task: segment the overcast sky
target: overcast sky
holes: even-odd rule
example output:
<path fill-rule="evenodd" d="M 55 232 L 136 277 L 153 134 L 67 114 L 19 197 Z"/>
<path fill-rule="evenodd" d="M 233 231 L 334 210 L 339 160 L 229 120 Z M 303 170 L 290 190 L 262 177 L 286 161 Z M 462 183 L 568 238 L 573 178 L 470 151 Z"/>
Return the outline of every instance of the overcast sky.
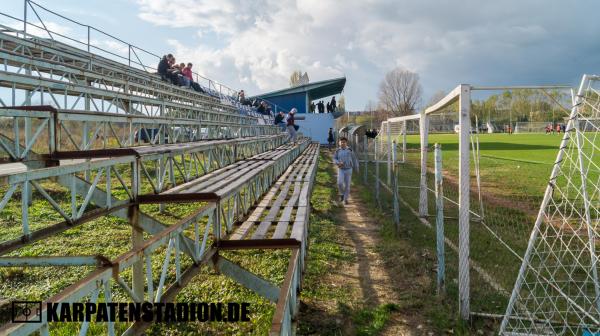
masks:
<path fill-rule="evenodd" d="M 173 52 L 179 61 L 193 62 L 196 71 L 236 89 L 245 89 L 250 95 L 287 87 L 290 73 L 297 69 L 308 72 L 311 81 L 347 76 L 345 92 L 348 110 L 362 110 L 368 100 L 376 100 L 379 83 L 386 71 L 399 67 L 419 73 L 424 89 L 424 101 L 439 90 L 448 91 L 460 83 L 486 85 L 567 84 L 576 85 L 583 73 L 600 73 L 600 22 L 596 13 L 600 12 L 600 2 L 592 0 L 513 0 L 493 1 L 471 0 L 406 1 L 352 0 L 337 1 L 327 0 L 270 0 L 248 1 L 224 0 L 120 0 L 114 1 L 36 0 L 41 4 L 159 54 Z M 48 25 L 61 32 L 84 36 L 84 30 L 40 13 Z M 23 18 L 23 2 L 3 0 L 1 11 Z M 92 38 L 116 51 L 124 52 L 123 48 L 100 36 Z"/>

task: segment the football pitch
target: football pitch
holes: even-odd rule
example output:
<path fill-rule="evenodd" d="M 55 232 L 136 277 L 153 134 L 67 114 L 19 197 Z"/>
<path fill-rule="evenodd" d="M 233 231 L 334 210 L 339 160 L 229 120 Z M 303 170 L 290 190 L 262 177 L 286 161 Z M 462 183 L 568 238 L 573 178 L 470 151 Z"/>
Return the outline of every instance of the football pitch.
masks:
<path fill-rule="evenodd" d="M 515 134 L 506 134 L 479 134 L 479 163 L 482 185 L 494 189 L 495 193 L 507 196 L 516 195 L 523 196 L 536 194 L 541 196 L 548 181 L 553 164 L 556 159 L 559 147 L 563 134 L 545 134 L 537 133 Z M 429 159 L 428 166 L 433 168 L 433 144 L 438 143 L 442 146 L 443 168 L 446 174 L 457 177 L 458 163 L 458 134 L 431 134 L 428 139 L 429 143 Z M 408 135 L 407 140 L 408 158 L 411 162 L 418 158 L 419 135 Z M 471 147 L 471 176 L 475 175 L 473 151 Z M 476 143 L 475 136 L 472 143 Z"/>

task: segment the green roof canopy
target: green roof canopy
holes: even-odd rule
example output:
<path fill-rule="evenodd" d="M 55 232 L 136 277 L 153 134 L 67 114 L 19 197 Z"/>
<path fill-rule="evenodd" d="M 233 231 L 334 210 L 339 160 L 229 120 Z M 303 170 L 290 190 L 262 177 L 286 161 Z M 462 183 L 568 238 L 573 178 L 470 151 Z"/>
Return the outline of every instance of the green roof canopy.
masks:
<path fill-rule="evenodd" d="M 253 98 L 260 98 L 267 99 L 275 97 L 300 93 L 307 93 L 309 100 L 314 100 L 330 96 L 341 93 L 343 91 L 346 81 L 346 77 L 341 77 L 333 79 L 310 83 L 262 94 L 252 97 Z"/>

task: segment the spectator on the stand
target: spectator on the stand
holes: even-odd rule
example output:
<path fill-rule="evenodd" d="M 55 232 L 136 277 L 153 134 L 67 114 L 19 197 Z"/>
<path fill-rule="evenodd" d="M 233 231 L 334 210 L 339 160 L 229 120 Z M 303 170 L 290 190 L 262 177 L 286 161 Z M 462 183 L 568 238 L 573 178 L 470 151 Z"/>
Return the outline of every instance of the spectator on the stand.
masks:
<path fill-rule="evenodd" d="M 331 111 L 331 112 L 335 112 L 337 106 L 336 105 L 336 101 L 335 97 L 336 96 L 332 97 L 330 105 Z"/>
<path fill-rule="evenodd" d="M 258 113 L 265 115 L 266 113 L 266 109 L 267 105 L 265 101 L 262 101 L 258 107 L 257 110 Z"/>
<path fill-rule="evenodd" d="M 279 113 L 275 116 L 274 123 L 275 125 L 279 126 L 284 132 L 286 129 L 285 115 L 283 111 L 279 111 Z"/>
<path fill-rule="evenodd" d="M 274 113 L 272 113 L 272 109 L 271 105 L 265 102 L 266 106 L 266 112 L 265 114 L 270 116 Z"/>
<path fill-rule="evenodd" d="M 163 56 L 158 65 L 157 69 L 158 73 L 164 81 L 168 79 L 167 75 L 167 71 L 169 68 L 169 62 L 168 60 L 171 55 L 166 55 L 164 56 Z"/>
<path fill-rule="evenodd" d="M 251 105 L 251 102 L 247 99 L 246 99 L 244 90 L 241 90 L 238 94 L 238 100 L 241 105 Z"/>
<path fill-rule="evenodd" d="M 289 138 L 288 140 L 293 142 L 295 145 L 296 139 L 296 135 L 297 128 L 296 128 L 294 116 L 297 110 L 296 108 L 292 108 L 288 114 L 286 120 L 286 122 L 287 130 L 289 134 Z"/>
<path fill-rule="evenodd" d="M 319 113 L 324 113 L 325 107 L 322 100 L 320 101 L 319 101 L 317 105 Z"/>
<path fill-rule="evenodd" d="M 184 77 L 188 79 L 191 82 L 189 83 L 193 82 L 193 74 L 191 69 L 192 67 L 192 63 L 188 63 L 186 67 L 182 62 L 183 69 L 181 70 Z"/>
<path fill-rule="evenodd" d="M 191 83 L 192 81 L 191 74 L 190 72 L 190 77 L 186 76 L 185 71 L 186 71 L 186 67 L 185 63 L 180 63 L 178 68 L 180 71 L 180 80 L 181 86 L 183 86 L 187 88 L 191 88 Z"/>
<path fill-rule="evenodd" d="M 199 85 L 199 83 L 193 81 L 193 77 L 192 68 L 193 64 L 188 62 L 187 66 L 182 69 L 182 73 L 185 77 L 189 79 L 190 83 L 190 85 L 195 91 L 205 93 L 204 89 Z"/>
<path fill-rule="evenodd" d="M 174 56 L 171 60 L 170 64 L 171 64 L 170 68 L 168 70 L 172 83 L 176 85 L 183 85 L 183 79 L 180 77 L 183 77 L 181 71 L 178 64 L 175 64 L 175 60 Z"/>
<path fill-rule="evenodd" d="M 316 107 L 313 101 L 312 103 L 311 101 L 310 106 L 309 108 L 311 113 L 315 113 L 315 107 Z"/>
<path fill-rule="evenodd" d="M 172 66 L 175 60 L 172 54 L 168 54 L 162 58 L 158 65 L 158 72 L 162 79 L 169 81 L 173 84 L 178 84 L 178 77 L 176 73 L 174 73 Z"/>

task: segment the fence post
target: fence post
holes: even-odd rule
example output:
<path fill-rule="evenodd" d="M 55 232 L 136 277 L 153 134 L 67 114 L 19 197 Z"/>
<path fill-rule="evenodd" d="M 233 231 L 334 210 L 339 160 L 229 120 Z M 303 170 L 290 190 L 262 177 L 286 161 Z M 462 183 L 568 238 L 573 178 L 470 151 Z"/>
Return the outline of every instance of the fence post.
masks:
<path fill-rule="evenodd" d="M 380 166 L 379 168 L 378 153 L 378 143 L 376 139 L 374 143 L 375 145 L 375 173 L 375 187 L 376 199 L 378 207 L 381 208 L 380 195 L 379 174 Z"/>
<path fill-rule="evenodd" d="M 402 156 L 402 163 L 405 163 L 406 161 L 407 140 L 407 121 L 404 121 L 403 124 L 403 129 Z"/>
<path fill-rule="evenodd" d="M 438 295 L 442 295 L 445 291 L 445 262 L 444 229 L 443 190 L 442 161 L 442 156 L 441 145 L 436 143 L 434 152 L 435 160 L 435 185 L 436 207 L 436 238 L 437 260 L 438 264 L 437 271 L 437 291 Z"/>
<path fill-rule="evenodd" d="M 389 120 L 386 124 L 386 128 L 387 148 L 387 185 L 391 185 L 392 162 L 392 150 L 391 135 L 390 124 Z"/>
<path fill-rule="evenodd" d="M 128 215 L 131 227 L 131 241 L 133 250 L 144 245 L 143 232 L 139 222 L 139 204 L 128 208 Z M 135 262 L 132 267 L 132 289 L 136 296 L 136 299 L 143 301 L 144 295 L 144 264 L 141 259 Z M 138 202 L 138 196 L 141 191 L 141 159 L 138 159 L 131 164 L 133 169 L 131 178 L 132 180 L 132 187 L 133 201 Z"/>
<path fill-rule="evenodd" d="M 368 178 L 368 163 L 369 159 L 368 144 L 368 138 L 366 135 L 363 142 L 364 143 L 363 152 L 364 165 L 363 174 L 363 183 L 366 185 Z"/>
<path fill-rule="evenodd" d="M 400 213 L 399 206 L 398 183 L 397 175 L 396 158 L 396 149 L 397 147 L 395 139 L 392 143 L 392 170 L 393 176 L 392 180 L 393 196 L 393 202 L 394 220 L 398 234 L 400 229 Z"/>
<path fill-rule="evenodd" d="M 428 216 L 427 173 L 427 165 L 428 143 L 428 116 L 422 111 L 420 119 L 420 143 L 421 147 L 420 182 L 419 205 L 419 216 L 424 217 Z"/>
<path fill-rule="evenodd" d="M 469 262 L 469 244 L 470 216 L 469 212 L 470 208 L 470 159 L 469 155 L 470 143 L 470 131 L 471 127 L 470 120 L 470 86 L 465 84 L 460 84 L 459 109 L 459 124 L 460 130 L 459 153 L 459 309 L 460 315 L 463 320 L 468 320 L 470 315 L 470 285 Z"/>

